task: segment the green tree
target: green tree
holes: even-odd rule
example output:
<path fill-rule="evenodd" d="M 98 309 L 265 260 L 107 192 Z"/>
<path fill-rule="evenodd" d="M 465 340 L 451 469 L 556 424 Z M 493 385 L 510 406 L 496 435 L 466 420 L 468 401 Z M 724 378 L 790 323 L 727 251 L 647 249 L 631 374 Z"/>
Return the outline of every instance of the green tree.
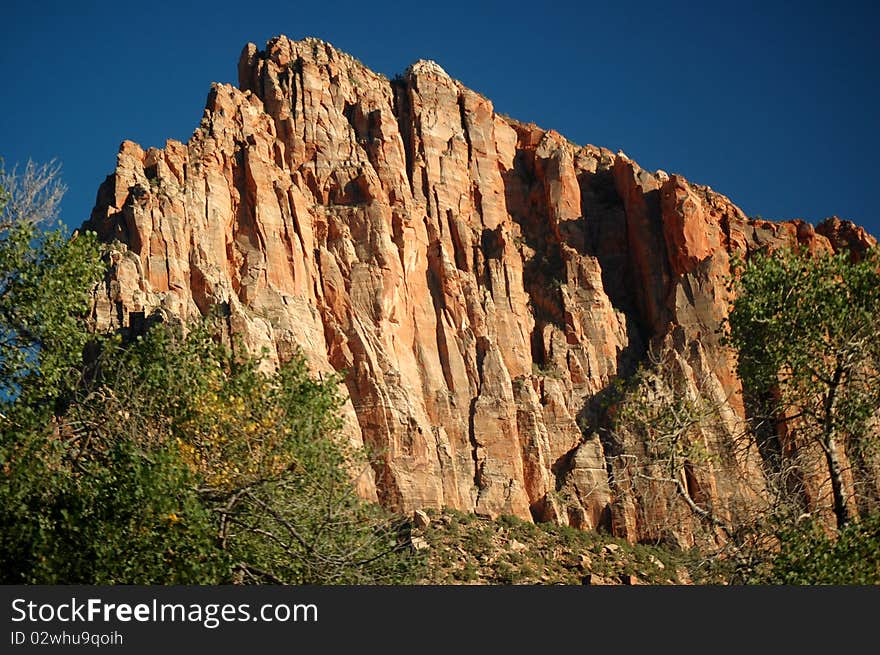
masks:
<path fill-rule="evenodd" d="M 76 478 L 65 464 L 65 443 L 59 436 L 58 416 L 64 411 L 77 385 L 84 347 L 90 338 L 85 326 L 90 290 L 103 274 L 97 242 L 92 234 L 81 234 L 70 240 L 62 229 L 43 230 L 42 225 L 56 219 L 57 206 L 63 191 L 55 166 L 38 167 L 30 163 L 21 175 L 0 170 L 0 566 L 0 575 L 5 583 L 35 581 L 34 572 L 50 558 L 43 545 L 57 542 L 61 526 L 71 518 L 70 504 L 83 497 Z M 88 516 L 78 516 L 74 530 L 88 529 Z M 39 580 L 54 581 L 54 576 L 39 575 Z"/>
<path fill-rule="evenodd" d="M 63 229 L 43 230 L 40 225 L 53 221 L 63 187 L 56 181 L 57 167 L 37 167 L 30 163 L 22 176 L 0 170 L 0 403 L 7 409 L 10 402 L 22 397 L 18 407 L 45 414 L 54 410 L 54 402 L 65 400 L 70 389 L 71 371 L 79 367 L 83 347 L 90 338 L 83 324 L 90 305 L 90 291 L 104 272 L 95 236 L 89 232 L 69 238 Z"/>
<path fill-rule="evenodd" d="M 751 572 L 748 579 L 749 583 L 799 585 L 811 584 L 856 585 L 880 585 L 880 513 L 864 517 L 860 522 L 847 524 L 832 538 L 820 524 L 813 520 L 808 520 L 786 527 L 779 532 L 779 543 L 774 553 Z"/>
<path fill-rule="evenodd" d="M 193 498 L 214 517 L 210 539 L 227 567 L 227 579 L 242 582 L 307 584 L 400 582 L 408 579 L 416 563 L 397 536 L 397 520 L 356 495 L 351 475 L 367 462 L 341 439 L 339 378 L 331 375 L 319 380 L 310 375 L 304 357 L 296 356 L 273 371 L 267 371 L 260 360 L 237 352 L 215 340 L 211 321 L 189 326 L 185 334 L 180 326 L 157 325 L 133 345 L 108 345 L 96 364 L 97 376 L 82 398 L 71 406 L 71 420 L 77 441 L 104 452 L 110 439 L 136 443 L 147 458 L 158 452 L 187 471 L 186 498 Z M 184 506 L 172 511 L 181 529 L 188 524 Z"/>
<path fill-rule="evenodd" d="M 0 489 L 0 566 L 5 582 L 115 584 L 213 584 L 226 582 L 307 584 L 404 582 L 412 578 L 418 563 L 398 535 L 398 520 L 357 496 L 351 478 L 353 466 L 363 460 L 338 437 L 340 396 L 337 377 L 312 378 L 303 357 L 296 357 L 273 372 L 264 371 L 259 359 L 244 356 L 215 341 L 210 321 L 187 327 L 157 324 L 131 344 L 123 344 L 116 338 L 105 339 L 71 395 L 65 414 L 54 423 L 33 425 L 29 430 L 4 430 L 4 475 Z"/>
<path fill-rule="evenodd" d="M 739 264 L 732 286 L 736 298 L 729 318 L 729 341 L 738 351 L 738 371 L 742 380 L 747 407 L 759 430 L 762 422 L 768 425 L 771 440 L 781 433 L 791 438 L 817 444 L 823 452 L 833 496 L 832 505 L 838 528 L 845 526 L 853 517 L 845 467 L 845 446 L 859 458 L 877 445 L 877 431 L 872 422 L 880 404 L 880 259 L 875 249 L 857 260 L 848 253 L 812 255 L 786 251 L 773 254 L 759 253 Z"/>

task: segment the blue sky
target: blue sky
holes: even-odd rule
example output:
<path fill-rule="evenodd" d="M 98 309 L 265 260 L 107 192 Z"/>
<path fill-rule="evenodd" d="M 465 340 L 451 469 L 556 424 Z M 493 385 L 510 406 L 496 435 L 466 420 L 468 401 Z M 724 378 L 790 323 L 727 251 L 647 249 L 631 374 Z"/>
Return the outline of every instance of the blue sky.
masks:
<path fill-rule="evenodd" d="M 679 173 L 732 197 L 747 213 L 775 219 L 802 218 L 815 222 L 833 214 L 854 220 L 880 235 L 876 198 L 880 183 L 880 38 L 880 10 L 866 2 L 780 3 L 576 2 L 447 2 L 443 3 L 247 2 L 13 2 L 4 3 L 0 28 L 0 69 L 4 87 L 0 131 L 0 154 L 7 164 L 57 157 L 69 188 L 61 218 L 77 227 L 91 210 L 99 183 L 113 170 L 118 144 L 125 139 L 160 147 L 168 137 L 186 141 L 198 124 L 211 81 L 235 82 L 239 51 L 249 40 L 261 46 L 274 35 L 317 36 L 356 56 L 373 69 L 392 77 L 418 58 L 435 59 L 453 76 L 492 99 L 498 111 L 560 131 L 573 141 L 621 149 L 645 167 Z"/>

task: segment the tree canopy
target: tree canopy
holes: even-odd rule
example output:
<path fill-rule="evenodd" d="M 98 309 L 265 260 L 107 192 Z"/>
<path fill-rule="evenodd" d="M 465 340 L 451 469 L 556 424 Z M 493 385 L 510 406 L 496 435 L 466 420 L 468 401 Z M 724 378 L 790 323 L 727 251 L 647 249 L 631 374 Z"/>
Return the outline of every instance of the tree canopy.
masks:
<path fill-rule="evenodd" d="M 730 342 L 738 352 L 738 371 L 743 383 L 746 405 L 753 419 L 768 425 L 772 440 L 783 438 L 796 450 L 798 442 L 816 443 L 824 454 L 833 495 L 832 504 L 839 528 L 852 519 L 847 469 L 856 466 L 877 442 L 877 430 L 871 421 L 880 406 L 880 258 L 875 249 L 857 260 L 848 252 L 818 255 L 793 252 L 756 255 L 740 265 L 734 283 L 735 299 L 729 320 Z M 845 463 L 844 443 L 855 461 Z"/>

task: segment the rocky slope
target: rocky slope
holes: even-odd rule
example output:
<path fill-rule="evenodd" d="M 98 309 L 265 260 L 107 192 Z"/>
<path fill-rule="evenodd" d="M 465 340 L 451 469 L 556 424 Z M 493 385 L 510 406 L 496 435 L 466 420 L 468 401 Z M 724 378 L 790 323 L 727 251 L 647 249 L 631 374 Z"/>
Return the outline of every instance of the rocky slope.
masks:
<path fill-rule="evenodd" d="M 761 498 L 760 457 L 755 448 L 733 449 L 740 409 L 731 357 L 719 343 L 717 331 L 729 305 L 724 283 L 732 254 L 796 243 L 816 251 L 874 243 L 854 225 L 834 219 L 819 226 L 750 220 L 725 197 L 673 174 L 645 171 L 622 153 L 569 143 L 562 135 L 498 115 L 489 100 L 449 77 L 435 62 L 419 61 L 392 82 L 321 40 L 277 37 L 262 51 L 250 43 L 240 55 L 238 88 L 217 84 L 210 93 L 200 126 L 187 144 L 169 140 L 163 150 L 122 143 L 115 172 L 104 181 L 88 226 L 111 245 L 112 272 L 95 299 L 95 319 L 100 329 L 139 330 L 152 314 L 192 319 L 218 305 L 249 350 L 268 349 L 271 362 L 302 348 L 316 371 L 343 371 L 350 400 L 346 408 L 348 437 L 375 452 L 376 464 L 360 481 L 362 493 L 400 511 L 442 506 L 494 516 L 503 514 L 588 528 L 601 525 L 630 540 L 664 538 L 686 546 L 694 541 L 699 519 L 629 471 L 627 455 L 638 452 L 638 444 L 612 444 L 596 436 L 610 384 L 633 371 L 651 346 L 665 355 L 688 385 L 724 405 L 724 420 L 703 435 L 707 451 L 724 464 L 687 472 L 693 493 L 718 509 Z M 815 497 L 826 482 L 816 478 Z"/>
<path fill-rule="evenodd" d="M 705 574 L 706 564 L 697 557 L 679 550 L 651 545 L 633 545 L 602 532 L 580 530 L 549 523 L 535 524 L 507 516 L 493 521 L 453 510 L 437 511 L 417 510 L 409 535 L 410 547 L 425 563 L 419 584 L 463 584 L 620 585 L 717 584 L 727 582 L 722 569 Z"/>

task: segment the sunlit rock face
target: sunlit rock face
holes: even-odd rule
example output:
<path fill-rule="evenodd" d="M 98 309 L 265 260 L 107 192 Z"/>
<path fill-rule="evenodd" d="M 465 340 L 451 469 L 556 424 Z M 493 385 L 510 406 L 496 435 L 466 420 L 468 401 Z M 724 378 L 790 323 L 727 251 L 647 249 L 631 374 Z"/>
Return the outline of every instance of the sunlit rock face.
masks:
<path fill-rule="evenodd" d="M 644 362 L 649 345 L 664 352 L 685 384 L 722 404 L 724 421 L 702 435 L 707 452 L 725 463 L 687 474 L 694 495 L 719 510 L 760 498 L 761 460 L 755 449 L 732 449 L 742 410 L 734 362 L 717 335 L 730 303 L 725 284 L 732 254 L 797 244 L 816 251 L 874 243 L 861 229 L 835 219 L 816 229 L 804 222 L 775 223 L 750 220 L 724 196 L 663 171 L 647 172 L 621 153 L 571 143 L 558 133 L 497 115 L 489 100 L 449 77 L 437 63 L 421 60 L 392 82 L 321 40 L 292 41 L 282 35 L 261 50 L 249 43 L 240 55 L 239 86 L 214 85 L 200 125 L 186 144 L 168 140 L 163 150 L 122 143 L 115 171 L 102 185 L 88 226 L 110 245 L 112 273 L 95 298 L 95 318 L 100 329 L 139 329 L 150 315 L 192 320 L 219 305 L 232 332 L 254 353 L 268 348 L 268 365 L 303 350 L 315 372 L 342 372 L 347 390 L 345 433 L 355 445 L 369 445 L 376 462 L 359 480 L 361 493 L 399 511 L 445 506 L 494 516 L 505 514 L 590 528 L 601 526 L 631 540 L 668 539 L 685 546 L 693 543 L 700 519 L 671 500 L 662 483 L 640 480 L 620 453 L 639 453 L 639 443 L 612 443 L 598 436 L 610 385 Z"/>

